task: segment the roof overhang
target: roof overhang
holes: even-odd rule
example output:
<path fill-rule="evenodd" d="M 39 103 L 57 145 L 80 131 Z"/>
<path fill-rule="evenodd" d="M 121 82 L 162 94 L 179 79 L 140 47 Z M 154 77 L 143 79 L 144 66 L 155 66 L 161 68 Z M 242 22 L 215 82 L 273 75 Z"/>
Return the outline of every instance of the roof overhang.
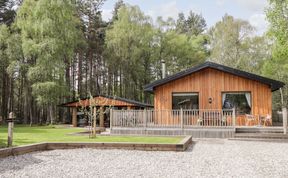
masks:
<path fill-rule="evenodd" d="M 90 105 L 90 101 L 88 100 L 95 99 L 100 98 L 100 97 L 109 99 L 111 100 L 124 102 L 126 104 L 117 105 L 116 103 L 115 105 L 107 102 L 108 103 L 98 103 L 96 102 L 92 104 L 95 106 L 116 106 L 120 107 L 127 106 L 131 106 L 145 108 L 152 108 L 153 106 L 153 105 L 133 100 L 120 97 L 114 96 L 99 95 L 95 95 L 91 97 L 93 98 L 88 97 L 84 98 L 80 98 L 79 100 L 76 100 L 58 105 L 58 106 L 63 107 L 75 107 L 88 106 Z"/>

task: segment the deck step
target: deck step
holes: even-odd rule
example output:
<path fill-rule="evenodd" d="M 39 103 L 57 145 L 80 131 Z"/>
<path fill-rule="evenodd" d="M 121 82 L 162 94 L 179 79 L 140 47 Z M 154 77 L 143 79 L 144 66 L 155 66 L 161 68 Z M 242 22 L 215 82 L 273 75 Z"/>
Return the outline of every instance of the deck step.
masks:
<path fill-rule="evenodd" d="M 227 140 L 238 141 L 256 141 L 271 142 L 283 142 L 287 143 L 286 142 L 288 143 L 288 139 L 277 139 L 275 138 L 271 139 L 255 138 L 230 138 Z"/>
<path fill-rule="evenodd" d="M 288 141 L 288 135 L 285 135 L 282 133 L 283 134 L 279 133 L 236 133 L 234 136 L 234 138 L 239 139 L 287 139 Z"/>
<path fill-rule="evenodd" d="M 279 134 L 283 133 L 283 128 L 279 127 L 265 127 L 267 128 L 263 127 L 252 127 L 248 128 L 244 127 L 245 128 L 236 128 L 235 131 L 237 133 L 279 133 Z"/>

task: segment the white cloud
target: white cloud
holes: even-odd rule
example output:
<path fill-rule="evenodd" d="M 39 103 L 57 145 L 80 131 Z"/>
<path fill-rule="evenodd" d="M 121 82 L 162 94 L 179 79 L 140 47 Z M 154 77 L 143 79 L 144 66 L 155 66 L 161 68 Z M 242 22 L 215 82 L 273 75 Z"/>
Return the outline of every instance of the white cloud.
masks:
<path fill-rule="evenodd" d="M 107 21 L 111 19 L 112 17 L 112 11 L 114 10 L 108 9 L 103 9 L 102 12 L 102 17 L 104 21 Z"/>
<path fill-rule="evenodd" d="M 157 17 L 161 16 L 164 18 L 162 19 L 167 19 L 168 17 L 177 18 L 179 13 L 181 12 L 177 5 L 177 3 L 176 1 L 172 1 L 164 4 L 160 4 L 159 6 L 149 8 L 149 9 L 145 11 L 145 14 L 150 16 L 151 17 L 155 20 L 157 19 Z M 111 9 L 103 9 L 102 12 L 102 16 L 103 20 L 107 21 L 112 18 L 112 14 L 113 10 Z M 188 14 L 188 12 L 183 12 L 186 14 Z"/>
<path fill-rule="evenodd" d="M 229 3 L 234 2 L 236 6 L 241 6 L 246 9 L 252 11 L 260 11 L 262 12 L 263 10 L 268 4 L 267 0 L 231 0 L 233 1 L 229 0 L 216 0 L 216 4 L 221 7 L 222 6 L 226 4 L 224 3 L 231 2 Z"/>
<path fill-rule="evenodd" d="M 249 21 L 251 25 L 255 27 L 257 31 L 260 35 L 267 31 L 268 26 L 268 22 L 267 22 L 265 14 L 261 13 L 256 13 L 251 16 L 250 15 Z"/>
<path fill-rule="evenodd" d="M 164 18 L 172 17 L 175 18 L 177 17 L 180 11 L 177 6 L 177 5 L 176 1 L 171 1 L 173 2 L 170 2 L 166 4 L 165 4 L 161 7 L 160 8 L 160 12 Z"/>
<path fill-rule="evenodd" d="M 263 10 L 267 5 L 268 4 L 267 0 L 236 0 L 237 3 L 247 9 L 253 11 L 263 11 Z"/>
<path fill-rule="evenodd" d="M 180 9 L 177 3 L 177 1 L 171 1 L 164 4 L 160 4 L 160 6 L 158 6 L 148 9 L 150 10 L 145 11 L 145 15 L 146 14 L 150 16 L 155 20 L 156 19 L 160 16 L 165 20 L 170 17 L 174 18 L 172 19 L 177 19 L 180 12 L 182 12 L 186 15 L 188 15 L 190 10 L 191 10 L 196 13 L 200 14 L 202 13 L 201 9 L 190 3 L 186 5 L 188 5 L 185 9 L 187 10 L 184 10 Z"/>
<path fill-rule="evenodd" d="M 161 16 L 164 18 L 162 19 L 167 19 L 169 17 L 176 18 L 178 17 L 178 13 L 180 13 L 180 11 L 178 7 L 177 8 L 177 3 L 176 1 L 172 1 L 165 4 L 162 4 L 162 5 L 151 9 L 145 12 L 147 14 L 153 18 L 154 19 L 155 19 L 159 16 Z"/>
<path fill-rule="evenodd" d="M 224 5 L 225 1 L 226 0 L 216 0 L 216 4 L 221 7 L 222 6 Z"/>

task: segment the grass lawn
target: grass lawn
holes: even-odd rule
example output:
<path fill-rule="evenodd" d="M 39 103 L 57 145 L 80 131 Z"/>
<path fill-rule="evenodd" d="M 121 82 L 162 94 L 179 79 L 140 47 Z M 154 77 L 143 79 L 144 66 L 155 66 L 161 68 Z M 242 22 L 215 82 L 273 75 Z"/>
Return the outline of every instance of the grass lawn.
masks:
<path fill-rule="evenodd" d="M 179 143 L 184 137 L 156 137 L 134 136 L 101 136 L 97 135 L 97 137 L 93 139 L 88 137 L 88 135 L 79 136 L 77 135 L 71 135 L 71 133 L 86 131 L 85 129 L 77 128 L 67 128 L 59 126 L 31 126 L 33 127 L 22 125 L 15 125 L 13 135 L 13 146 L 25 145 L 34 143 L 47 142 L 124 142 L 147 143 Z M 0 147 L 5 147 L 7 143 L 7 125 L 2 125 L 0 128 Z"/>

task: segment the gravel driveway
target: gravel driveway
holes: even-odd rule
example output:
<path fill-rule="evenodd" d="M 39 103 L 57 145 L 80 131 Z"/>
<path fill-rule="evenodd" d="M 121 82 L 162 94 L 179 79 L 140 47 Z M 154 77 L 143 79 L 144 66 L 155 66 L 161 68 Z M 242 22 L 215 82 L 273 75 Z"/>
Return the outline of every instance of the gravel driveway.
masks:
<path fill-rule="evenodd" d="M 44 177 L 53 177 L 57 178 L 62 177 L 164 177 L 260 177 L 288 177 L 288 143 L 260 142 L 218 140 L 203 140 L 197 141 L 185 152 L 155 152 L 116 150 L 80 149 L 72 150 L 58 150 L 34 153 L 15 157 L 0 159 L 0 177 Z"/>

